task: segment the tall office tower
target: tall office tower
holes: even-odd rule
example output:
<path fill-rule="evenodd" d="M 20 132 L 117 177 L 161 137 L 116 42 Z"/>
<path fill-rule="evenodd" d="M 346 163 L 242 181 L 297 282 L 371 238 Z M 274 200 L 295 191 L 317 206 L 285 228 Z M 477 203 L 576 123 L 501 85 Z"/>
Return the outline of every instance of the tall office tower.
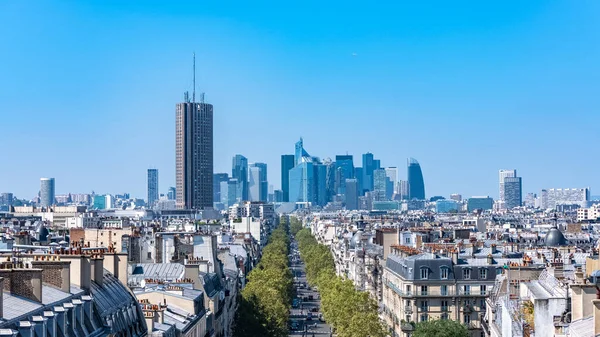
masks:
<path fill-rule="evenodd" d="M 55 201 L 55 178 L 41 178 L 40 180 L 41 184 L 40 189 L 40 206 L 44 207 L 48 207 L 54 205 Z"/>
<path fill-rule="evenodd" d="M 357 210 L 358 208 L 358 180 L 356 179 L 346 179 L 345 186 L 346 184 L 346 209 L 349 210 Z"/>
<path fill-rule="evenodd" d="M 170 187 L 169 187 L 167 195 L 169 201 L 170 200 L 176 200 L 176 188 L 172 186 Z"/>
<path fill-rule="evenodd" d="M 232 171 L 231 178 L 237 179 L 239 191 L 238 194 L 243 202 L 248 200 L 248 162 L 247 158 L 242 155 L 238 154 L 233 157 L 232 162 Z"/>
<path fill-rule="evenodd" d="M 354 172 L 353 155 L 336 155 L 336 166 L 338 170 L 340 175 L 339 177 L 339 181 L 337 193 L 342 195 L 345 194 L 345 179 L 354 179 Z"/>
<path fill-rule="evenodd" d="M 157 200 L 159 199 L 158 173 L 158 169 L 147 169 L 147 204 L 149 208 L 152 208 Z"/>
<path fill-rule="evenodd" d="M 289 199 L 290 202 L 314 202 L 315 198 L 315 184 L 313 162 L 304 161 L 299 164 L 289 171 L 289 182 L 290 186 Z"/>
<path fill-rule="evenodd" d="M 267 164 L 265 163 L 255 163 L 248 165 L 251 167 L 258 167 L 259 169 L 259 178 L 260 190 L 259 201 L 263 201 L 265 202 L 267 201 L 268 189 L 267 168 Z"/>
<path fill-rule="evenodd" d="M 289 202 L 289 172 L 295 165 L 295 159 L 294 155 L 285 154 L 281 156 L 281 183 L 283 198 L 283 202 Z"/>
<path fill-rule="evenodd" d="M 260 181 L 261 167 L 251 166 L 248 169 L 248 201 L 261 201 L 262 189 L 262 185 Z"/>
<path fill-rule="evenodd" d="M 227 190 L 227 198 L 226 202 L 222 202 L 229 207 L 236 203 L 240 203 L 242 201 L 240 184 L 238 180 L 234 178 L 230 178 L 228 181 Z"/>
<path fill-rule="evenodd" d="M 305 150 L 303 147 L 303 140 L 301 137 L 297 143 L 296 141 L 295 148 L 295 165 L 297 165 L 302 162 L 304 158 L 311 157 Z"/>
<path fill-rule="evenodd" d="M 221 187 L 221 183 L 223 182 L 227 182 L 229 178 L 229 177 L 228 173 L 216 173 L 214 174 L 213 175 L 213 202 L 222 202 L 221 193 L 222 192 Z"/>
<path fill-rule="evenodd" d="M 326 202 L 331 201 L 336 194 L 336 169 L 335 162 L 328 158 L 322 162 L 326 167 Z"/>
<path fill-rule="evenodd" d="M 354 172 L 354 177 L 357 181 L 357 192 L 358 196 L 362 196 L 364 194 L 363 175 L 363 168 L 361 167 L 355 167 Z"/>
<path fill-rule="evenodd" d="M 13 205 L 13 200 L 14 198 L 13 193 L 2 193 L 0 197 L 0 205 L 11 206 Z"/>
<path fill-rule="evenodd" d="M 420 165 L 413 157 L 408 160 L 408 187 L 409 191 L 408 195 L 408 199 L 411 200 L 415 199 L 420 200 L 425 200 L 425 192 L 424 181 Z"/>
<path fill-rule="evenodd" d="M 387 167 L 389 168 L 385 168 L 386 175 L 389 179 L 387 191 L 387 199 L 391 200 L 396 188 L 398 179 L 398 171 L 397 167 Z"/>
<path fill-rule="evenodd" d="M 516 207 L 520 207 L 522 204 L 522 181 L 521 177 L 505 177 L 503 182 L 504 194 L 503 192 L 504 200 L 504 204 L 507 209 L 511 209 Z"/>
<path fill-rule="evenodd" d="M 373 172 L 375 168 L 374 157 L 372 153 L 366 153 L 362 155 L 363 178 L 363 189 L 366 191 L 373 191 Z"/>
<path fill-rule="evenodd" d="M 398 184 L 398 188 L 401 201 L 402 200 L 407 200 L 408 198 L 409 190 L 408 181 L 406 180 L 399 180 Z"/>
<path fill-rule="evenodd" d="M 499 171 L 499 197 L 498 201 L 505 202 L 504 189 L 504 182 L 505 178 L 512 177 L 516 177 L 517 173 L 515 169 L 508 170 L 502 169 L 500 170 Z"/>
<path fill-rule="evenodd" d="M 319 163 L 313 163 L 314 175 L 314 186 L 315 190 L 314 197 L 314 203 L 317 205 L 322 206 L 326 205 L 328 200 L 327 177 L 327 171 L 328 165 Z"/>
<path fill-rule="evenodd" d="M 195 102 L 195 91 L 191 102 L 187 92 L 185 96 L 185 102 L 176 104 L 176 205 L 178 209 L 199 209 L 212 208 L 213 200 L 213 105 L 204 102 L 203 97 L 200 102 Z"/>
<path fill-rule="evenodd" d="M 389 178 L 387 177 L 385 169 L 377 169 L 373 171 L 374 181 L 374 188 L 372 192 L 374 202 L 375 201 L 383 201 L 387 200 L 388 193 L 387 189 L 389 188 Z"/>

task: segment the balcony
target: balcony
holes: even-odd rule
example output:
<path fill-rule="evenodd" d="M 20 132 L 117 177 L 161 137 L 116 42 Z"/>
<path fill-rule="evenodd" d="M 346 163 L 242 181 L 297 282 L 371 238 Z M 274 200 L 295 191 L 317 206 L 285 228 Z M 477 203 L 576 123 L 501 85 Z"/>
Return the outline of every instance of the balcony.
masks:
<path fill-rule="evenodd" d="M 405 314 L 412 314 L 413 312 L 413 307 L 411 306 L 404 306 L 404 308 L 403 309 Z"/>

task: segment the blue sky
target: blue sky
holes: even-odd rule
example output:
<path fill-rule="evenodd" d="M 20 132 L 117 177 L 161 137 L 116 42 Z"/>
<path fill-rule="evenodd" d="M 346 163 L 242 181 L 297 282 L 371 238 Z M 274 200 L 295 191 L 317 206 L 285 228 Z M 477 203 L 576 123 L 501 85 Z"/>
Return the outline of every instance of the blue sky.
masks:
<path fill-rule="evenodd" d="M 145 198 L 147 167 L 159 168 L 161 194 L 174 184 L 174 106 L 192 86 L 191 54 L 197 52 L 198 86 L 215 110 L 215 172 L 230 172 L 231 158 L 236 152 L 269 165 L 269 179 L 276 187 L 280 186 L 279 155 L 293 152 L 294 142 L 302 135 L 308 152 L 322 158 L 348 153 L 355 155 L 355 165 L 360 165 L 360 153 L 371 151 L 387 166 L 398 166 L 401 178 L 406 174 L 406 157 L 414 157 L 422 164 L 427 196 L 452 194 L 497 196 L 498 168 L 516 168 L 523 179 L 524 192 L 536 192 L 545 187 L 598 187 L 600 104 L 600 1 L 421 1 L 403 2 L 271 1 L 9 1 L 0 1 L 0 118 L 4 159 L 0 169 L 0 189 L 31 199 L 39 189 L 39 177 L 55 176 L 57 193 L 94 191 L 101 193 L 129 192 Z"/>

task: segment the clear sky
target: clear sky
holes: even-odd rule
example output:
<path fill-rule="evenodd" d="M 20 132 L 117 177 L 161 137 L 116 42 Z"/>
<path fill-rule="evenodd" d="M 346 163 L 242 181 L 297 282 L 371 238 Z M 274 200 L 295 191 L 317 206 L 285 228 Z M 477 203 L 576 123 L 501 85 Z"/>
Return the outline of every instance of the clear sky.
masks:
<path fill-rule="evenodd" d="M 0 0 L 0 118 L 3 160 L 0 166 L 0 192 L 13 192 L 22 198 L 32 198 L 39 189 L 39 177 L 56 177 L 56 193 L 133 193 L 146 198 L 146 168 L 159 168 L 161 194 L 174 184 L 174 153 L 175 105 L 192 86 L 192 52 L 197 54 L 197 87 L 215 107 L 215 172 L 231 172 L 231 156 L 241 152 L 252 162 L 268 162 L 270 184 L 280 187 L 280 154 L 293 153 L 294 143 L 302 135 L 308 153 L 324 158 L 346 153 L 355 154 L 355 165 L 360 165 L 360 154 L 370 151 L 386 166 L 398 166 L 401 179 L 406 175 L 406 157 L 414 157 L 422 164 L 427 196 L 455 193 L 498 196 L 498 168 L 516 168 L 523 179 L 524 193 L 552 187 L 583 187 L 600 188 L 598 180 L 600 127 L 600 1 L 297 1 L 41 1 Z"/>

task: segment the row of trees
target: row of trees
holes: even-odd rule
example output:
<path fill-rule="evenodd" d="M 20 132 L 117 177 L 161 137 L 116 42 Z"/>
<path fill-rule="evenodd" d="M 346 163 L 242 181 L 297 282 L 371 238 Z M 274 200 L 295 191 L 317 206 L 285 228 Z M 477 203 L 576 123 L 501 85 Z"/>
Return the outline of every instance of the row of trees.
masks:
<path fill-rule="evenodd" d="M 249 273 L 247 286 L 242 290 L 238 309 L 236 313 L 234 336 L 238 337 L 263 336 L 276 337 L 288 335 L 288 322 L 291 302 L 293 295 L 293 277 L 289 265 L 288 257 L 290 240 L 288 233 L 288 223 L 283 219 L 278 228 L 273 231 L 269 239 L 269 243 L 265 246 L 260 263 Z"/>
<path fill-rule="evenodd" d="M 296 235 L 300 252 L 306 266 L 306 276 L 310 284 L 318 287 L 321 297 L 322 312 L 326 321 L 332 325 L 336 331 L 337 337 L 386 337 L 387 333 L 378 316 L 377 303 L 371 299 L 367 293 L 357 291 L 350 280 L 340 278 L 336 274 L 333 256 L 327 247 L 318 243 L 307 228 L 297 230 Z M 292 229 L 298 229 L 298 220 L 291 218 Z"/>

